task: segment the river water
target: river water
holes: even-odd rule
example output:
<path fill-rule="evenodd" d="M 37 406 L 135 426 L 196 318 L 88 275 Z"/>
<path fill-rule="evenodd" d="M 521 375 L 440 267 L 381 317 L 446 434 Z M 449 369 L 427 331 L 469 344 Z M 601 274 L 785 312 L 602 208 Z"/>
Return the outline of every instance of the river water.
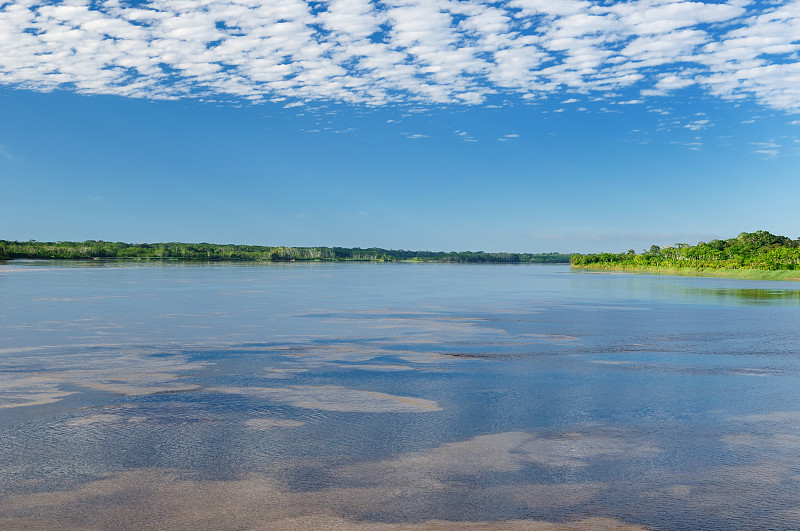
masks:
<path fill-rule="evenodd" d="M 0 529 L 551 529 L 553 524 L 571 523 L 574 529 L 800 529 L 800 283 L 577 272 L 564 265 L 486 265 L 319 263 L 204 265 L 15 261 L 0 265 Z"/>

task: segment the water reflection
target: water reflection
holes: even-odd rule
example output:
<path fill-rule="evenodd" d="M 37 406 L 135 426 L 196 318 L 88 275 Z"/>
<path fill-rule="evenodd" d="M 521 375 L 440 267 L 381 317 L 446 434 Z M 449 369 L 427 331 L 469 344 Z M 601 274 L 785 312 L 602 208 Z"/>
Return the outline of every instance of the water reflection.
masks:
<path fill-rule="evenodd" d="M 0 264 L 0 506 L 0 527 L 62 528 L 355 529 L 553 529 L 568 521 L 571 529 L 795 529 L 800 527 L 800 337 L 800 291 L 784 283 L 614 275 L 572 275 L 563 267 L 331 264 L 229 265 Z"/>
<path fill-rule="evenodd" d="M 707 288 L 683 287 L 684 288 L 674 290 L 675 294 L 679 294 L 683 297 L 690 299 L 707 299 L 711 298 L 723 300 L 732 300 L 740 302 L 744 304 L 755 304 L 783 302 L 791 304 L 797 304 L 800 300 L 800 290 L 796 289 L 732 288 L 728 287 L 711 289 Z"/>

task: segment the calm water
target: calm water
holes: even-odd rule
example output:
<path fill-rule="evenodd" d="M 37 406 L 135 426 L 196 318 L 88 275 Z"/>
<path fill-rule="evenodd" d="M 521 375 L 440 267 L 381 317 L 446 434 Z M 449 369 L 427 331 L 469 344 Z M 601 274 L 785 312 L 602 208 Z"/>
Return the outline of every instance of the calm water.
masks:
<path fill-rule="evenodd" d="M 450 529 L 441 520 L 497 523 L 509 529 L 535 529 L 539 522 L 577 522 L 585 528 L 623 526 L 663 529 L 800 529 L 800 283 L 577 273 L 564 266 L 521 266 L 409 264 L 157 265 L 12 262 L 0 266 L 0 528 L 9 529 Z"/>

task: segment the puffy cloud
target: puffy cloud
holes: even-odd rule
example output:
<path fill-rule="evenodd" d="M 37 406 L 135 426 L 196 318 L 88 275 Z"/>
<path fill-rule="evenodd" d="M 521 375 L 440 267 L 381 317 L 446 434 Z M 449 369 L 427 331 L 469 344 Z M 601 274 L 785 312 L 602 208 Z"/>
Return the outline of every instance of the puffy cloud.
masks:
<path fill-rule="evenodd" d="M 289 99 L 287 103 L 326 100 L 373 105 L 403 102 L 481 104 L 493 93 L 515 93 L 528 100 L 566 92 L 601 92 L 611 99 L 631 88 L 643 96 L 666 94 L 694 84 L 724 99 L 752 98 L 767 106 L 791 111 L 800 110 L 800 0 L 789 0 L 779 4 L 643 0 L 611 3 L 583 0 L 512 0 L 492 3 L 480 0 L 330 0 L 322 3 L 299 0 L 199 0 L 191 3 L 183 0 L 66 0 L 59 2 L 23 0 L 0 4 L 0 84 L 42 91 L 64 89 L 87 93 L 161 99 L 220 96 L 254 100 Z"/>

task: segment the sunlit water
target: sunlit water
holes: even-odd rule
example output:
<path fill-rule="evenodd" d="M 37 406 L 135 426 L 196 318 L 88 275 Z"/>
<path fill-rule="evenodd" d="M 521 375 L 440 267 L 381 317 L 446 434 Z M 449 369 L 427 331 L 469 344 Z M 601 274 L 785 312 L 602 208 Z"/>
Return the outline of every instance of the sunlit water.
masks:
<path fill-rule="evenodd" d="M 639 526 L 660 529 L 800 529 L 800 283 L 569 272 L 569 267 L 418 264 L 146 265 L 16 261 L 0 265 L 0 528 L 42 529 L 379 529 L 448 528 L 444 521 L 496 523 L 497 528 L 531 529 L 546 522 L 580 522 L 585 528 Z"/>

